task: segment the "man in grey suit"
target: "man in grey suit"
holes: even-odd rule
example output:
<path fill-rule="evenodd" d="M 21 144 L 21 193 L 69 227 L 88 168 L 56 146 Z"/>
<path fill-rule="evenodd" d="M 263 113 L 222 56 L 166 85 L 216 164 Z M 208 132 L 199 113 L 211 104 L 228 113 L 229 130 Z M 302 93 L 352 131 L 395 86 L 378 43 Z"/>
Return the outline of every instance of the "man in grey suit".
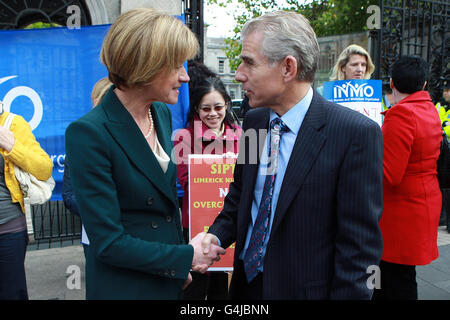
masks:
<path fill-rule="evenodd" d="M 236 73 L 236 80 L 242 82 L 252 108 L 245 117 L 243 131 L 269 132 L 265 135 L 255 135 L 259 141 L 248 143 L 250 134 L 242 136 L 239 157 L 235 168 L 234 181 L 231 185 L 222 210 L 203 239 L 204 253 L 212 242 L 226 248 L 236 241 L 233 276 L 229 293 L 232 299 L 370 299 L 372 294 L 371 284 L 372 268 L 378 264 L 382 253 L 382 238 L 378 224 L 382 211 L 383 142 L 381 130 L 377 124 L 363 115 L 325 100 L 312 88 L 319 52 L 316 36 L 309 23 L 302 15 L 291 12 L 273 12 L 247 22 L 242 31 L 242 62 Z M 256 164 L 252 159 L 255 152 L 259 155 Z"/>

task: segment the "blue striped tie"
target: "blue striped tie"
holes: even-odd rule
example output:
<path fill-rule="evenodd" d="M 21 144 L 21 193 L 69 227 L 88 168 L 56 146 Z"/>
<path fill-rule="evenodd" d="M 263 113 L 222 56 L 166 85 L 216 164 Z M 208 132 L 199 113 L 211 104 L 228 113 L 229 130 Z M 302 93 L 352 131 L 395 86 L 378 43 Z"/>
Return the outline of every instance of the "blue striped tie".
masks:
<path fill-rule="evenodd" d="M 277 171 L 278 165 L 279 147 L 282 133 L 289 131 L 288 127 L 284 124 L 280 118 L 276 118 L 270 122 L 271 136 L 269 150 L 269 155 L 270 167 L 268 167 L 260 204 L 257 217 L 253 228 L 249 244 L 243 260 L 245 272 L 249 283 L 255 278 L 258 273 L 258 269 L 261 265 L 262 261 L 262 256 L 265 240 L 268 235 L 272 201 L 273 189 Z"/>

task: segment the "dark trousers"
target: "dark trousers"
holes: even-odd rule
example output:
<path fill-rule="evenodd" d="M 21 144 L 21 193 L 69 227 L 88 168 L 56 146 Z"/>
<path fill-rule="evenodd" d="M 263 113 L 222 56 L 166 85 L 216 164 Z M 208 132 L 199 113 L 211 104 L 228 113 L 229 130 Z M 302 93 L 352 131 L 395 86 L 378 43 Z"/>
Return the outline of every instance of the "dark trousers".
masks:
<path fill-rule="evenodd" d="M 191 272 L 193 279 L 192 283 L 185 289 L 184 294 L 184 300 L 226 300 L 228 296 L 228 274 L 224 272 L 218 271 L 216 272 L 207 272 L 206 274 L 202 274 L 197 272 Z"/>
<path fill-rule="evenodd" d="M 439 226 L 446 226 L 448 232 L 450 232 L 450 189 L 441 189 L 442 195 L 442 206 L 440 219 Z"/>
<path fill-rule="evenodd" d="M 373 300 L 417 300 L 418 298 L 416 275 L 416 267 L 411 265 L 404 265 L 380 261 L 381 283 L 381 289 L 374 289 Z"/>
<path fill-rule="evenodd" d="M 28 296 L 24 264 L 27 244 L 28 244 L 28 235 L 26 230 L 20 232 L 0 235 L 0 300 L 28 300 Z"/>
<path fill-rule="evenodd" d="M 230 289 L 230 298 L 233 300 L 263 300 L 263 274 L 259 273 L 250 283 L 248 283 L 243 265 L 243 261 L 239 259 L 235 264 L 235 269 L 233 273 L 233 278 L 232 283 Z"/>

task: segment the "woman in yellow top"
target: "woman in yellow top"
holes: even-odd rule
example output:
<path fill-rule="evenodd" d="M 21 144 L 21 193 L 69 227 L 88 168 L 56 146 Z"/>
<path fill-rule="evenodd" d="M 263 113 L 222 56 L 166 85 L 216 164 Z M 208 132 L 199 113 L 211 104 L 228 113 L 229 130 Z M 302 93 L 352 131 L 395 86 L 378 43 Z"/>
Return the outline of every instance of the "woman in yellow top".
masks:
<path fill-rule="evenodd" d="M 20 116 L 16 114 L 9 129 L 2 127 L 9 113 L 5 111 L 0 117 L 0 238 L 0 300 L 19 299 L 28 299 L 24 262 L 28 237 L 23 196 L 18 182 L 15 177 L 13 164 L 34 175 L 37 179 L 45 181 L 51 177 L 53 165 L 51 159 L 36 140 L 28 123 Z"/>

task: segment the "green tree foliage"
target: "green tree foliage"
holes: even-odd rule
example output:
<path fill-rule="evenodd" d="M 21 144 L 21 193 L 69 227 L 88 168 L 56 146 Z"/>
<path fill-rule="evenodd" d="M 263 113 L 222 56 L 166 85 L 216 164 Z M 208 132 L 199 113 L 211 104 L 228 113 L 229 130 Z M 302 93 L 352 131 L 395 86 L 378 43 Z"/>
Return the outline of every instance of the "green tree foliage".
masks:
<path fill-rule="evenodd" d="M 25 27 L 24 29 L 39 29 L 46 28 L 57 27 L 61 27 L 61 25 L 55 23 L 39 22 L 35 22 Z"/>
<path fill-rule="evenodd" d="M 230 62 L 230 67 L 235 70 L 240 63 L 239 55 L 241 50 L 240 35 L 240 31 L 247 20 L 257 17 L 266 12 L 276 10 L 286 10 L 298 12 L 304 15 L 310 22 L 318 37 L 359 32 L 367 30 L 366 22 L 370 14 L 367 13 L 367 8 L 372 4 L 378 5 L 378 0 L 314 0 L 310 1 L 292 0 L 285 0 L 283 5 L 280 5 L 281 1 L 271 0 L 207 0 L 209 4 L 214 4 L 226 8 L 232 3 L 238 3 L 245 9 L 242 11 L 235 11 L 233 15 L 236 21 L 236 25 L 233 31 L 235 36 L 224 39 L 227 46 L 226 55 Z"/>

